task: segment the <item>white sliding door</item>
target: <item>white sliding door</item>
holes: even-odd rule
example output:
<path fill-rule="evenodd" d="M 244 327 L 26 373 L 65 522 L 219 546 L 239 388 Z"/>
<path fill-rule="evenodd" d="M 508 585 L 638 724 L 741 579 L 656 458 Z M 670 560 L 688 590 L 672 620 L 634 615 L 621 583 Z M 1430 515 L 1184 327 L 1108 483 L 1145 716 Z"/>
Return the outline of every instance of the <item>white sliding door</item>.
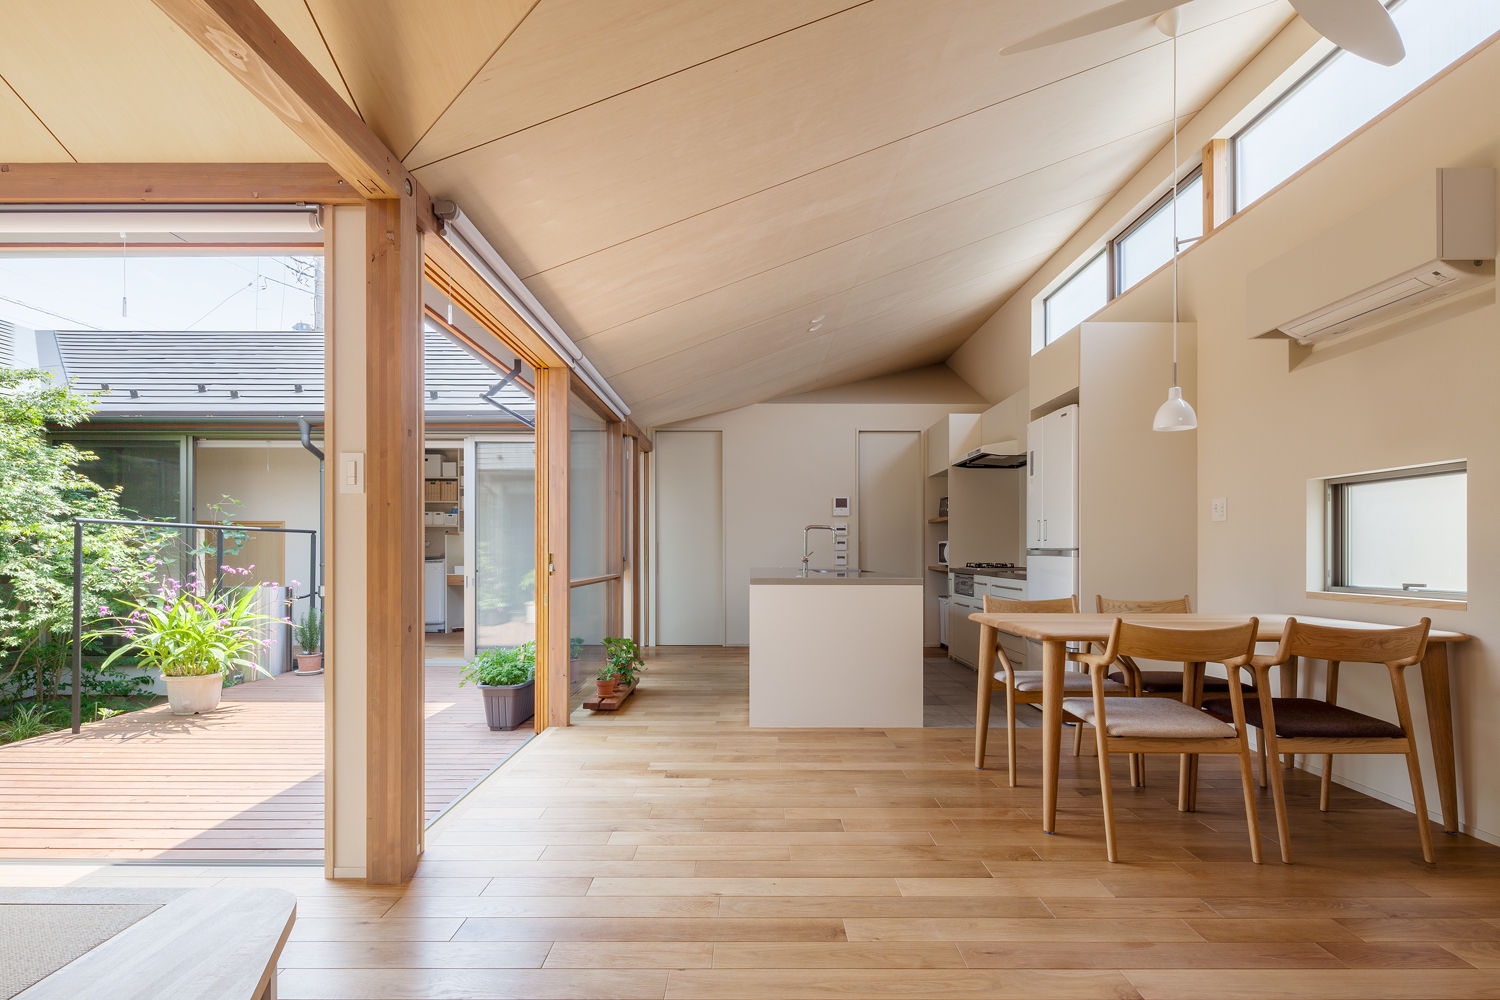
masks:
<path fill-rule="evenodd" d="M 722 437 L 719 431 L 660 431 L 654 438 L 655 524 L 652 534 L 656 548 L 655 641 L 661 645 L 721 645 L 725 642 Z"/>

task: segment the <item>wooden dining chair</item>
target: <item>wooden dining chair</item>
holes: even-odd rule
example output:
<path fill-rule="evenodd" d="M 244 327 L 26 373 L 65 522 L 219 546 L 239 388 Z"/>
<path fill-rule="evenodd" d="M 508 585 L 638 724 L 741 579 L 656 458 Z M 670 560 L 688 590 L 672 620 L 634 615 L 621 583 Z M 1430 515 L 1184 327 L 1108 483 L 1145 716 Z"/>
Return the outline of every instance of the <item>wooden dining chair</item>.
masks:
<path fill-rule="evenodd" d="M 999 669 L 988 675 L 983 671 L 979 672 L 976 712 L 975 768 L 983 769 L 991 700 L 994 682 L 999 681 L 1005 687 L 1009 786 L 1017 786 L 1017 748 L 1015 708 L 1017 704 L 1040 704 L 1043 700 L 1043 670 L 1015 670 L 1002 646 L 997 645 L 996 654 Z M 1078 613 L 1077 597 L 1035 601 L 998 599 L 985 594 L 983 600 L 985 613 L 1031 614 Z M 1067 671 L 1064 675 L 1064 693 L 1085 693 L 1091 690 L 1088 675 L 1077 671 Z M 1109 681 L 1111 693 L 1125 695 L 1127 691 L 1123 684 Z"/>
<path fill-rule="evenodd" d="M 1333 754 L 1402 754 L 1406 759 L 1424 861 L 1434 863 L 1433 848 L 1404 671 L 1424 659 L 1431 621 L 1424 617 L 1417 625 L 1401 628 L 1344 628 L 1306 624 L 1289 618 L 1276 653 L 1252 657 L 1247 666 L 1254 674 L 1258 697 L 1245 701 L 1245 721 L 1261 730 L 1261 738 L 1274 762 L 1279 754 L 1318 753 L 1323 755 L 1320 811 L 1329 811 Z M 1350 663 L 1381 665 L 1388 670 L 1398 720 L 1394 723 L 1337 705 L 1340 665 Z M 1269 669 L 1283 666 L 1299 657 L 1328 661 L 1325 699 L 1270 696 Z M 1271 782 L 1283 862 L 1291 863 L 1291 849 L 1282 768 L 1271 768 Z M 1207 702 L 1205 709 L 1224 721 L 1239 711 L 1224 699 Z"/>
<path fill-rule="evenodd" d="M 1077 659 L 1089 669 L 1091 698 L 1066 698 L 1062 708 L 1093 727 L 1097 745 L 1108 860 L 1118 861 L 1111 788 L 1110 756 L 1115 753 L 1145 754 L 1166 753 L 1182 755 L 1178 810 L 1189 811 L 1195 807 L 1191 762 L 1198 753 L 1238 755 L 1253 862 L 1262 862 L 1254 784 L 1245 718 L 1245 695 L 1238 684 L 1228 686 L 1232 721 L 1222 721 L 1190 703 L 1206 662 L 1222 663 L 1233 678 L 1253 654 L 1258 621 L 1216 629 L 1166 628 L 1127 623 L 1117 618 L 1103 652 L 1080 654 Z M 1180 686 L 1190 700 L 1109 696 L 1107 670 L 1122 656 L 1182 662 L 1186 676 Z"/>

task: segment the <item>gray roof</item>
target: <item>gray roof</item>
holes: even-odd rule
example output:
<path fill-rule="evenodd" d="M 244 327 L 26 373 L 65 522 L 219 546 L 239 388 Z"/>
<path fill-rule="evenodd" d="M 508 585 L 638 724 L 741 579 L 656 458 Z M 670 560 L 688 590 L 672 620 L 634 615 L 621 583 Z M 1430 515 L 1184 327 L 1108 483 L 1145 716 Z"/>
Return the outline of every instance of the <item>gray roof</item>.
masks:
<path fill-rule="evenodd" d="M 221 332 L 38 330 L 40 356 L 53 360 L 51 367 L 77 389 L 101 393 L 94 419 L 184 417 L 214 419 L 318 417 L 324 409 L 324 335 L 321 331 Z M 424 330 L 424 405 L 428 419 L 514 422 L 510 416 L 479 397 L 504 377 L 439 330 Z M 531 420 L 536 404 L 525 388 L 511 384 L 500 393 L 497 400 Z"/>

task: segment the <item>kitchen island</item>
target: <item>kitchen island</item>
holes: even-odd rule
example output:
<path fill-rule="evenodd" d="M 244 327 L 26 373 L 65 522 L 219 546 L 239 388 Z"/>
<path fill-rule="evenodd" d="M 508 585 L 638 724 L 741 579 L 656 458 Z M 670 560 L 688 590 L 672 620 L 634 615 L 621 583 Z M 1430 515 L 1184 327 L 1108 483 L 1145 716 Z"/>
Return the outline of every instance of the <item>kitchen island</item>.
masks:
<path fill-rule="evenodd" d="M 750 661 L 749 677 L 751 727 L 921 727 L 923 723 L 923 579 L 860 571 L 828 571 L 778 568 L 752 571 L 749 590 Z"/>

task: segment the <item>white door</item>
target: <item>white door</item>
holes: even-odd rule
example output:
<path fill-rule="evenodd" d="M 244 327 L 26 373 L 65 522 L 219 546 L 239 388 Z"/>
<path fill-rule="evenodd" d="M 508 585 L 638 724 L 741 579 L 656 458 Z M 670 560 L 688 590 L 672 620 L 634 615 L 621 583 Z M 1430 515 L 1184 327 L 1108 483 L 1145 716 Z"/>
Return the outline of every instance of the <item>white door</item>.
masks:
<path fill-rule="evenodd" d="M 1042 419 L 1029 422 L 1027 429 L 1026 504 L 1026 549 L 1043 548 L 1042 531 L 1042 520 L 1044 516 L 1044 433 Z"/>
<path fill-rule="evenodd" d="M 657 620 L 656 641 L 662 645 L 724 645 L 725 634 L 723 538 L 722 435 L 719 431 L 660 431 L 654 438 L 655 528 L 651 534 L 656 546 L 656 596 L 653 604 Z"/>
<path fill-rule="evenodd" d="M 531 434 L 466 439 L 463 469 L 464 565 L 464 645 L 466 658 L 472 658 L 478 649 L 515 645 L 535 639 L 536 582 L 535 498 L 536 444 Z"/>
<path fill-rule="evenodd" d="M 857 522 L 857 569 L 921 578 L 923 571 L 923 507 L 924 467 L 920 431 L 859 431 L 858 436 L 858 490 L 855 514 Z"/>
<path fill-rule="evenodd" d="M 1074 404 L 1048 414 L 1043 419 L 1043 462 L 1042 547 L 1052 549 L 1071 549 L 1077 547 L 1076 513 L 1077 473 L 1077 434 L 1078 406 Z"/>

